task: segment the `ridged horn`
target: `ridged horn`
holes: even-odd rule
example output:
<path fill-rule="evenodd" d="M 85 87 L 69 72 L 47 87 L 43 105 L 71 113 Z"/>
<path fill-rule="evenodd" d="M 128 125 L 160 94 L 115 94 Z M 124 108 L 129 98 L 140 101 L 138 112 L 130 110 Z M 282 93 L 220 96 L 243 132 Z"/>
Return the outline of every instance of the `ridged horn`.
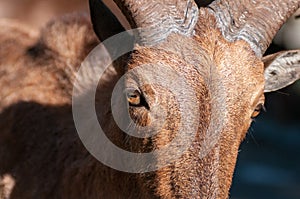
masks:
<path fill-rule="evenodd" d="M 193 33 L 195 24 L 197 23 L 198 17 L 198 8 L 194 0 L 128 0 L 114 0 L 128 20 L 132 28 L 140 28 L 139 35 L 140 39 L 139 43 L 146 45 L 154 45 L 166 39 L 170 33 L 174 32 L 188 36 L 191 36 Z"/>
<path fill-rule="evenodd" d="M 103 2 L 102 0 L 89 0 L 89 3 L 91 18 L 94 30 L 100 40 L 100 41 L 104 41 L 110 37 L 126 30 L 125 29 L 116 17 Z"/>
<path fill-rule="evenodd" d="M 287 19 L 287 18 L 293 14 L 300 5 L 300 0 L 243 0 L 239 1 L 227 0 L 215 0 L 209 7 L 211 12 L 215 15 L 218 26 L 226 39 L 231 41 L 244 40 L 249 43 L 252 48 L 258 57 L 262 57 L 262 56 L 270 44 L 273 38 L 282 25 Z"/>

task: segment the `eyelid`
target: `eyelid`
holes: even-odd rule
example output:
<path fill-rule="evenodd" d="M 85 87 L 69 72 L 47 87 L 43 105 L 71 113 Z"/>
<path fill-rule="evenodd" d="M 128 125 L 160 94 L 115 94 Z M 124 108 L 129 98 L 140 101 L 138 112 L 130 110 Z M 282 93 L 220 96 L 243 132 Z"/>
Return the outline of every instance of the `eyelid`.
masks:
<path fill-rule="evenodd" d="M 261 110 L 265 112 L 266 112 L 266 108 L 264 104 L 262 102 L 261 106 L 260 110 Z"/>
<path fill-rule="evenodd" d="M 126 89 L 126 94 L 127 100 L 129 104 L 129 105 L 134 106 L 138 106 L 141 102 L 141 92 L 140 94 L 139 90 L 130 88 L 131 89 Z"/>
<path fill-rule="evenodd" d="M 266 107 L 265 109 L 264 103 L 259 103 L 254 110 L 254 112 L 252 114 L 251 118 L 253 119 L 259 115 L 262 110 L 266 112 Z"/>
<path fill-rule="evenodd" d="M 139 91 L 137 92 L 141 93 L 139 89 L 140 88 L 134 87 L 129 87 L 125 89 L 124 92 L 126 94 L 130 92 Z"/>
<path fill-rule="evenodd" d="M 257 104 L 257 102 L 265 103 L 264 102 L 264 98 L 265 100 L 264 93 L 264 87 L 261 87 L 261 88 L 257 90 L 258 91 L 254 93 L 251 101 L 253 105 Z"/>

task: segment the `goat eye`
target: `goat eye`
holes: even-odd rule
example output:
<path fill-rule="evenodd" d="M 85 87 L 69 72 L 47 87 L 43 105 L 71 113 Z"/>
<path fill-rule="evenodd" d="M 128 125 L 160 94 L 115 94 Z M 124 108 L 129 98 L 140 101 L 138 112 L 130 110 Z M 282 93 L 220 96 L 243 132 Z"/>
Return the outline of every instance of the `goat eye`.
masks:
<path fill-rule="evenodd" d="M 256 117 L 260 114 L 261 110 L 265 110 L 264 104 L 260 103 L 262 104 L 258 104 L 255 109 L 251 117 L 252 119 Z"/>
<path fill-rule="evenodd" d="M 139 91 L 137 90 L 128 90 L 126 94 L 127 96 L 127 100 L 130 106 L 139 106 L 141 102 L 141 95 Z"/>

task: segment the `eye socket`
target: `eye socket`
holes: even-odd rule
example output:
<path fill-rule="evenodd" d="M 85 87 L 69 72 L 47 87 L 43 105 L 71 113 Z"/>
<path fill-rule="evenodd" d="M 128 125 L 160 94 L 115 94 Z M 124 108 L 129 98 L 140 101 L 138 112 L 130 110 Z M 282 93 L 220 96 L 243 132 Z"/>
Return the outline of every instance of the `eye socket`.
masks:
<path fill-rule="evenodd" d="M 252 119 L 256 117 L 260 114 L 261 110 L 265 110 L 264 111 L 266 110 L 264 105 L 265 104 L 261 103 L 257 105 L 251 117 Z"/>
<path fill-rule="evenodd" d="M 127 100 L 130 106 L 139 106 L 141 103 L 141 94 L 138 90 L 134 89 L 128 89 L 126 93 Z"/>
<path fill-rule="evenodd" d="M 127 101 L 129 105 L 129 106 L 134 107 L 143 107 L 148 110 L 150 110 L 150 107 L 142 92 L 138 89 L 132 88 L 128 88 L 130 89 L 126 89 L 126 95 Z"/>

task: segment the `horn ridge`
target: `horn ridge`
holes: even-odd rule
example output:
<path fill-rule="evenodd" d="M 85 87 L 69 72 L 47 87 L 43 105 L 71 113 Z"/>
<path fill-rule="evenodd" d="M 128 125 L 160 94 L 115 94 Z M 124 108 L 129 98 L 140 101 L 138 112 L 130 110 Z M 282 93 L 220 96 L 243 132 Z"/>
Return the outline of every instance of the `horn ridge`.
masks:
<path fill-rule="evenodd" d="M 140 38 L 140 43 L 144 45 L 154 45 L 164 40 L 172 33 L 176 33 L 181 34 L 185 36 L 193 36 L 194 28 L 198 20 L 198 8 L 194 0 L 190 0 L 186 1 L 182 0 L 142 0 L 138 1 L 130 0 L 121 0 L 119 1 L 115 0 L 116 3 L 120 8 L 133 28 L 140 28 L 139 34 Z"/>
<path fill-rule="evenodd" d="M 284 22 L 300 7 L 300 0 L 260 0 L 262 1 L 252 0 L 235 1 L 227 0 L 217 0 L 210 4 L 210 9 L 209 10 L 216 18 L 218 28 L 220 29 L 224 37 L 229 41 L 244 40 L 249 43 L 249 44 L 258 57 L 262 57 L 262 56 L 272 41 L 273 38 Z"/>

